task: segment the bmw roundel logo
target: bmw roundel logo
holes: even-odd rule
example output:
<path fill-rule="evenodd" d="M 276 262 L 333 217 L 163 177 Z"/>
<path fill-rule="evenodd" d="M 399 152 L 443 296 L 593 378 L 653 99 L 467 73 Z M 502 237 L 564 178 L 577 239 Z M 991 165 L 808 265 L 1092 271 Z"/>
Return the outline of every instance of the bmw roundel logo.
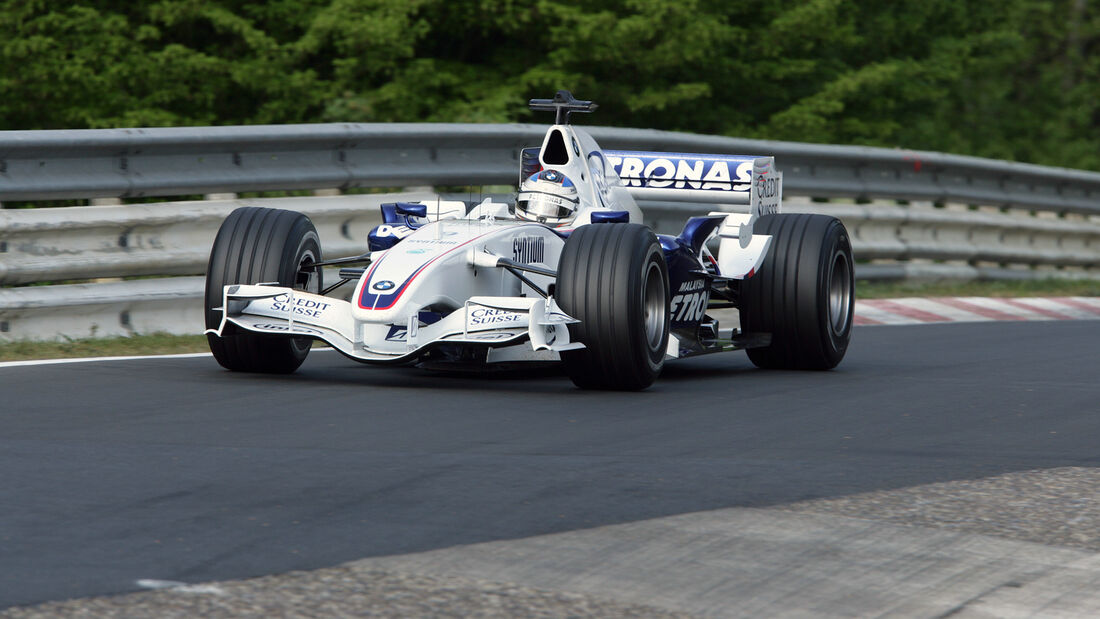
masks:
<path fill-rule="evenodd" d="M 374 289 L 384 291 L 393 289 L 395 286 L 394 282 L 387 280 L 383 280 L 376 282 L 373 286 Z"/>

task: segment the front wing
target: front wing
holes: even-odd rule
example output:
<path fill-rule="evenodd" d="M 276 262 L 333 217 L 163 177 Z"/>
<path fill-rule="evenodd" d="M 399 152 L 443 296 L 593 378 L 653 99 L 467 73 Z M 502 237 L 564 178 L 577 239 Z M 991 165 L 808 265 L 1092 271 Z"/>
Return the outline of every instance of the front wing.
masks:
<path fill-rule="evenodd" d="M 500 348 L 528 343 L 532 351 L 558 352 L 583 348 L 583 344 L 571 341 L 567 325 L 578 321 L 562 311 L 551 298 L 471 296 L 462 307 L 433 322 L 425 323 L 421 314 L 414 314 L 403 324 L 389 324 L 355 321 L 349 302 L 289 288 L 263 285 L 232 285 L 224 287 L 222 308 L 214 308 L 223 314 L 218 328 L 206 330 L 210 334 L 222 336 L 229 325 L 255 333 L 309 337 L 326 342 L 348 357 L 367 363 L 402 363 L 417 359 L 435 346 L 450 344 Z"/>

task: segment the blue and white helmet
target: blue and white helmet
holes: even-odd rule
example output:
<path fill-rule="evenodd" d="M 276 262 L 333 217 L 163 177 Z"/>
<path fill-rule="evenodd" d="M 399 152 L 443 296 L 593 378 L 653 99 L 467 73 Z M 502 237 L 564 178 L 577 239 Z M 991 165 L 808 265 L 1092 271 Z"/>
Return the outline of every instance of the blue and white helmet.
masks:
<path fill-rule="evenodd" d="M 570 223 L 576 215 L 579 205 L 579 196 L 576 186 L 567 176 L 556 170 L 548 169 L 533 174 L 521 183 L 516 205 L 516 216 L 521 219 L 554 225 Z"/>

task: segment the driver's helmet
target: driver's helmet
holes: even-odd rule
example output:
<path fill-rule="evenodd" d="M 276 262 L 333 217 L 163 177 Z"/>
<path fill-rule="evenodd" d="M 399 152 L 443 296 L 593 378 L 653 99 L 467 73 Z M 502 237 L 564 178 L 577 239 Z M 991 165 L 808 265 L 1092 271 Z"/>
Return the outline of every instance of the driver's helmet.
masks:
<path fill-rule="evenodd" d="M 516 205 L 516 216 L 521 219 L 554 225 L 559 225 L 571 222 L 576 215 L 579 205 L 579 195 L 576 187 L 568 177 L 556 170 L 548 169 L 533 174 L 521 183 Z"/>

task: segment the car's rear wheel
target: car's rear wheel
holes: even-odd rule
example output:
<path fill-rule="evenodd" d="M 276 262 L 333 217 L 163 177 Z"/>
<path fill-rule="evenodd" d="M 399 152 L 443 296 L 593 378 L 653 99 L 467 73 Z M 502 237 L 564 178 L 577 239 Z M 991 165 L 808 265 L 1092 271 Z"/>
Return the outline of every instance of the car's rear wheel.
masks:
<path fill-rule="evenodd" d="M 669 313 L 668 272 L 662 249 L 652 231 L 642 225 L 622 223 L 584 225 L 574 231 L 567 241 L 561 255 L 555 287 L 555 298 L 562 310 L 581 321 L 570 326 L 570 339 L 584 343 L 585 349 L 563 352 L 561 356 L 567 373 L 579 388 L 638 390 L 650 386 L 661 372 L 669 339 Z"/>
<path fill-rule="evenodd" d="M 317 293 L 322 289 L 322 275 L 320 270 L 308 266 L 322 259 L 319 237 L 313 224 L 305 215 L 291 211 L 252 207 L 235 209 L 222 224 L 212 247 L 206 275 L 205 308 L 207 329 L 218 328 L 223 313 L 216 309 L 223 304 L 223 286 L 237 284 L 277 283 L 282 286 Z M 218 363 L 229 370 L 271 373 L 291 373 L 302 364 L 309 352 L 312 340 L 308 338 L 260 334 L 245 331 L 230 324 L 223 331 L 222 336 L 208 334 L 209 347 Z"/>
<path fill-rule="evenodd" d="M 834 217 L 812 214 L 775 214 L 762 216 L 755 222 L 754 233 L 771 235 L 773 240 L 760 270 L 741 284 L 740 327 L 747 333 L 771 333 L 771 343 L 765 347 L 748 349 L 747 354 L 757 367 L 781 369 L 831 369 L 843 359 L 850 341 L 854 312 L 854 265 L 849 237 L 843 224 Z"/>

